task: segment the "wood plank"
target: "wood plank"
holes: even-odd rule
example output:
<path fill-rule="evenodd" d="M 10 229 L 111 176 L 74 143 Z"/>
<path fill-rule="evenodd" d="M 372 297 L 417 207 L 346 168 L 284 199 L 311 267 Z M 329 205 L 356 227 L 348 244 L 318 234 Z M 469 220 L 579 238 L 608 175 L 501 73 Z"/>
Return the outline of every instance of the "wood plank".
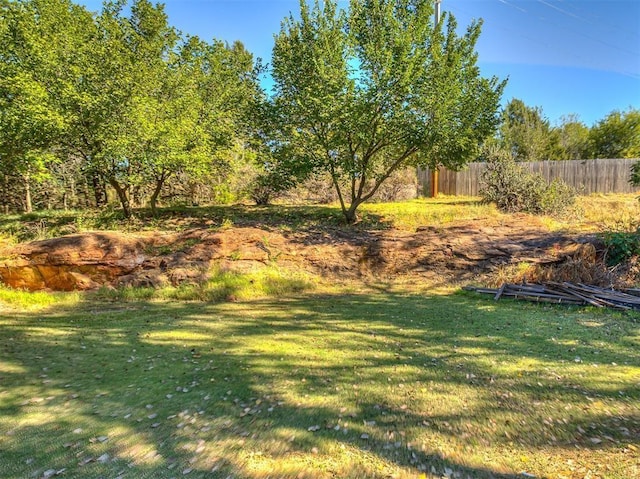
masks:
<path fill-rule="evenodd" d="M 465 287 L 464 289 L 486 294 L 491 294 L 497 300 L 504 297 L 538 302 L 547 302 L 580 305 L 590 305 L 598 307 L 607 307 L 625 310 L 635 309 L 640 311 L 640 289 L 636 289 L 639 295 L 631 295 L 623 291 L 582 284 L 575 284 L 567 282 L 561 283 L 550 282 L 543 284 L 528 283 L 524 284 L 503 284 L 499 289 Z"/>

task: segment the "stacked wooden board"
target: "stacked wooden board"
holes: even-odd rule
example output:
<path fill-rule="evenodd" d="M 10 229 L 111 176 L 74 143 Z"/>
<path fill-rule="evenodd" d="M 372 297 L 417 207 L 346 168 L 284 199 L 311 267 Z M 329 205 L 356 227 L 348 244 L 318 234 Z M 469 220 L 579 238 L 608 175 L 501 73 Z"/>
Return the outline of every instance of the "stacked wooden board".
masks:
<path fill-rule="evenodd" d="M 542 284 L 504 284 L 499 289 L 467 287 L 465 289 L 481 293 L 493 295 L 495 300 L 505 297 L 540 302 L 545 302 L 580 305 L 590 305 L 598 307 L 607 307 L 625 310 L 640 310 L 640 289 L 631 289 L 619 290 L 566 282 L 560 283 L 551 282 Z"/>

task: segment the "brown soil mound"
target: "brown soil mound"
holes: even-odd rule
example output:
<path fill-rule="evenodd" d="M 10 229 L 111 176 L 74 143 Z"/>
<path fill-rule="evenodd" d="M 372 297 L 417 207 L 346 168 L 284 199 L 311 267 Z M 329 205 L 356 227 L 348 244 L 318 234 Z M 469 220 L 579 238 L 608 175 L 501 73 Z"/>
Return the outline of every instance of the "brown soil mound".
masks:
<path fill-rule="evenodd" d="M 12 287 L 26 289 L 81 290 L 120 285 L 157 286 L 204 281 L 213 263 L 233 271 L 247 271 L 270 263 L 335 279 L 371 278 L 385 281 L 407 278 L 430 283 L 475 282 L 506 265 L 528 262 L 546 271 L 551 267 L 564 271 L 570 262 L 574 271 L 579 263 L 594 277 L 592 266 L 598 263 L 594 237 L 544 231 L 543 227 L 515 217 L 509 221 L 491 225 L 484 222 L 463 222 L 445 226 L 420 228 L 415 233 L 393 230 L 371 232 L 340 228 L 293 232 L 285 232 L 255 228 L 235 228 L 219 231 L 196 229 L 180 233 L 128 234 L 112 232 L 84 233 L 20 245 L 0 251 L 0 281 Z"/>

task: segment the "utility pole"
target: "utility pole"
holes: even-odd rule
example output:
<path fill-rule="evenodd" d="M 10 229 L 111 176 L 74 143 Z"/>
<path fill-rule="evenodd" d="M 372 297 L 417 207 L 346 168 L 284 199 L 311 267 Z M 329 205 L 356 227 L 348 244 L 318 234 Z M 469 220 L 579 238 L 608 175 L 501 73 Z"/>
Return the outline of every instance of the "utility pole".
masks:
<path fill-rule="evenodd" d="M 438 173 L 438 168 L 437 163 L 434 168 L 431 168 L 431 197 L 436 198 L 439 192 L 438 189 L 439 177 Z M 441 0 L 435 0 L 435 27 L 439 24 L 440 20 L 441 10 Z"/>

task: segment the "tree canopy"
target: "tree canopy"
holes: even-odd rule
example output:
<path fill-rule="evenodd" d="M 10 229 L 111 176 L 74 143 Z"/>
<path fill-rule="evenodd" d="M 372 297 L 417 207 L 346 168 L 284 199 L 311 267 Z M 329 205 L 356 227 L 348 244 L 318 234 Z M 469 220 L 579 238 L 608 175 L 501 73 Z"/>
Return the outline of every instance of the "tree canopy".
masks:
<path fill-rule="evenodd" d="M 626 111 L 614 111 L 598 122 L 589 132 L 589 139 L 592 152 L 594 158 L 640 158 L 640 110 L 631 108 Z"/>
<path fill-rule="evenodd" d="M 272 63 L 273 91 L 269 94 L 259 85 L 263 67 L 239 41 L 231 44 L 184 35 L 172 27 L 163 6 L 150 0 L 107 0 L 96 14 L 70 0 L 0 0 L 0 204 L 5 212 L 43 208 L 92 207 L 119 204 L 127 217 L 138 207 L 232 201 L 248 198 L 266 204 L 274 195 L 299 185 L 320 185 L 325 201 L 339 200 L 345 219 L 354 222 L 361 203 L 380 197 L 398 177 L 416 166 L 457 170 L 482 156 L 482 148 L 497 144 L 519 160 L 553 160 L 640 156 L 640 112 L 636 109 L 613 112 L 589 129 L 575 116 L 564 117 L 560 126 L 551 126 L 539 107 L 531 107 L 514 98 L 500 112 L 499 105 L 506 81 L 481 76 L 475 47 L 481 32 L 481 22 L 472 22 L 461 34 L 454 17 L 446 13 L 436 25 L 432 0 L 352 0 L 343 9 L 337 0 L 300 1 L 300 11 L 285 18 L 275 38 Z"/>
<path fill-rule="evenodd" d="M 444 166 L 457 170 L 476 156 L 483 141 L 494 132 L 499 123 L 498 106 L 505 82 L 495 78 L 482 78 L 476 63 L 475 45 L 480 34 L 481 23 L 472 23 L 461 37 L 456 34 L 457 25 L 453 16 L 446 15 L 441 23 L 435 26 L 432 2 L 424 0 L 351 0 L 348 11 L 340 10 L 335 0 L 315 1 L 311 7 L 303 0 L 300 4 L 300 19 L 291 16 L 284 21 L 273 51 L 273 73 L 275 88 L 272 103 L 273 148 L 283 160 L 282 165 L 303 174 L 325 172 L 330 174 L 347 221 L 355 221 L 358 206 L 373 196 L 383 182 L 398 168 L 408 165 Z"/>
<path fill-rule="evenodd" d="M 126 0 L 107 1 L 96 16 L 68 0 L 0 0 L 0 158 L 5 176 L 10 170 L 26 180 L 47 169 L 43 162 L 64 161 L 77 164 L 80 174 L 89 178 L 96 194 L 96 203 L 100 205 L 106 184 L 114 189 L 127 217 L 131 214 L 131 195 L 149 195 L 152 210 L 165 183 L 173 174 L 186 173 L 196 177 L 212 170 L 221 162 L 220 151 L 233 147 L 234 139 L 241 135 L 248 108 L 259 94 L 256 64 L 240 42 L 230 45 L 215 40 L 210 44 L 195 37 L 183 37 L 171 26 L 161 4 L 154 5 L 147 0 L 135 0 L 128 9 Z"/>
<path fill-rule="evenodd" d="M 552 134 L 552 129 L 548 120 L 544 117 L 541 108 L 527 106 L 523 101 L 515 98 L 508 102 L 502 113 L 502 121 L 499 134 L 500 144 L 509 151 L 516 161 L 540 161 L 554 158 L 559 138 Z"/>

